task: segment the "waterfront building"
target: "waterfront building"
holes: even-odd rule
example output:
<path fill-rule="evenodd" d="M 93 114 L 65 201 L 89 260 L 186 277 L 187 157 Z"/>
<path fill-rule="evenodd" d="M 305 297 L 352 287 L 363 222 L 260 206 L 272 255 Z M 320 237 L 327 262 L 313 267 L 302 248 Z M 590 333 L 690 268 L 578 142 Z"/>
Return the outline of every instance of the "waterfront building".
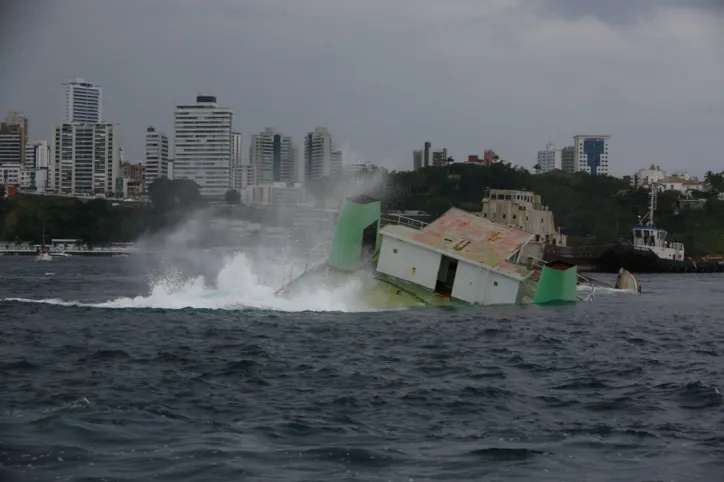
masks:
<path fill-rule="evenodd" d="M 113 124 L 93 124 L 68 123 L 55 127 L 51 150 L 51 177 L 49 184 L 57 193 L 77 195 L 107 195 L 115 193 L 115 182 L 120 173 L 119 125 Z"/>
<path fill-rule="evenodd" d="M 233 115 L 231 110 L 220 106 L 215 96 L 198 95 L 194 104 L 184 104 L 176 106 L 174 121 L 174 156 L 173 179 L 190 179 L 198 184 L 200 193 L 202 197 L 222 198 L 231 185 L 232 141 L 232 121 Z"/>
<path fill-rule="evenodd" d="M 482 203 L 481 216 L 502 225 L 514 227 L 535 235 L 535 241 L 552 245 L 565 247 L 567 243 L 567 236 L 556 229 L 553 212 L 548 207 L 544 205 L 541 196 L 530 191 L 519 191 L 513 190 L 491 189 L 485 193 Z"/>

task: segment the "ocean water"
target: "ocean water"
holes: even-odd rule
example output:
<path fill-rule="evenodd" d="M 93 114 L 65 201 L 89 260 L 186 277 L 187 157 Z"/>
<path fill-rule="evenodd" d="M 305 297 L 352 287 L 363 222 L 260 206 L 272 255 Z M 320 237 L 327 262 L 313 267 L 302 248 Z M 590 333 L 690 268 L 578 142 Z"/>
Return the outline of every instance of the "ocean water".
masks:
<path fill-rule="evenodd" d="M 154 262 L 134 257 L 95 259 L 77 257 L 43 262 L 23 257 L 0 257 L 0 480 L 7 481 L 436 481 L 724 481 L 724 275 L 642 276 L 642 295 L 600 290 L 592 302 L 573 306 L 444 309 L 374 312 L 355 302 L 355 285 L 332 292 L 309 291 L 293 301 L 274 298 L 273 276 L 259 274 L 269 263 L 240 255 L 233 258 Z"/>

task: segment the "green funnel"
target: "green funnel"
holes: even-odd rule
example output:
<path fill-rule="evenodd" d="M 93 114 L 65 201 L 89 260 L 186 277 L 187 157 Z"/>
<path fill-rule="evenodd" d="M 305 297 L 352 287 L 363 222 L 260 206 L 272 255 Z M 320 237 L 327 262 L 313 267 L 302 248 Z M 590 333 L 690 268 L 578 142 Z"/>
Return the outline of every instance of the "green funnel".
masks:
<path fill-rule="evenodd" d="M 543 267 L 538 285 L 533 299 L 533 303 L 540 304 L 566 302 L 576 302 L 577 298 L 576 294 L 577 278 L 578 274 L 576 265 L 556 261 L 549 263 Z"/>
<path fill-rule="evenodd" d="M 331 245 L 328 265 L 339 270 L 352 271 L 359 269 L 368 255 L 377 251 L 380 245 L 380 224 L 381 206 L 380 201 L 367 196 L 362 195 L 345 199 L 338 217 Z"/>

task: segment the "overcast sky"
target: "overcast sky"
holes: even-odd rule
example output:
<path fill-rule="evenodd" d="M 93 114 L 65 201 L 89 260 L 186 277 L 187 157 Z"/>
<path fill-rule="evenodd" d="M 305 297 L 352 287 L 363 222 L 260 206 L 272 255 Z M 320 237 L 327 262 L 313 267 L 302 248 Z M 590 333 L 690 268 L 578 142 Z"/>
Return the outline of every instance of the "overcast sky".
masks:
<path fill-rule="evenodd" d="M 174 105 L 193 101 L 198 93 L 217 96 L 220 103 L 233 109 L 235 129 L 243 131 L 245 155 L 250 135 L 271 125 L 301 141 L 303 133 L 317 126 L 328 126 L 336 142 L 358 159 L 399 169 L 412 169 L 412 151 L 428 139 L 435 148 L 447 147 L 456 160 L 492 148 L 503 158 L 525 166 L 533 166 L 536 154 L 550 139 L 560 148 L 571 143 L 574 134 L 612 134 L 610 161 L 613 174 L 627 174 L 655 162 L 668 170 L 686 170 L 696 175 L 724 168 L 724 0 L 115 0 L 2 0 L 0 10 L 0 114 L 12 109 L 28 114 L 32 139 L 50 139 L 53 125 L 63 120 L 63 81 L 79 76 L 102 85 L 105 120 L 120 123 L 127 160 L 142 159 L 145 128 L 151 124 L 171 135 Z"/>

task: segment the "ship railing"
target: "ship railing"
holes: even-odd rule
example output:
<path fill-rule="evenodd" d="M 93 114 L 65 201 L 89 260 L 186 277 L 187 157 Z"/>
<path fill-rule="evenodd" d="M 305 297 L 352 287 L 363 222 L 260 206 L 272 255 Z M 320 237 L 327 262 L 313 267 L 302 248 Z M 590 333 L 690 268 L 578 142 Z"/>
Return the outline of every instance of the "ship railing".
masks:
<path fill-rule="evenodd" d="M 382 225 L 386 225 L 390 224 L 411 227 L 415 229 L 422 229 L 428 225 L 429 223 L 412 218 L 396 214 L 384 214 L 380 219 Z"/>
<path fill-rule="evenodd" d="M 577 296 L 578 300 L 585 302 L 592 301 L 596 290 L 596 285 L 593 281 L 577 273 L 577 280 L 583 284 L 587 284 L 589 288 L 588 292 Z"/>

